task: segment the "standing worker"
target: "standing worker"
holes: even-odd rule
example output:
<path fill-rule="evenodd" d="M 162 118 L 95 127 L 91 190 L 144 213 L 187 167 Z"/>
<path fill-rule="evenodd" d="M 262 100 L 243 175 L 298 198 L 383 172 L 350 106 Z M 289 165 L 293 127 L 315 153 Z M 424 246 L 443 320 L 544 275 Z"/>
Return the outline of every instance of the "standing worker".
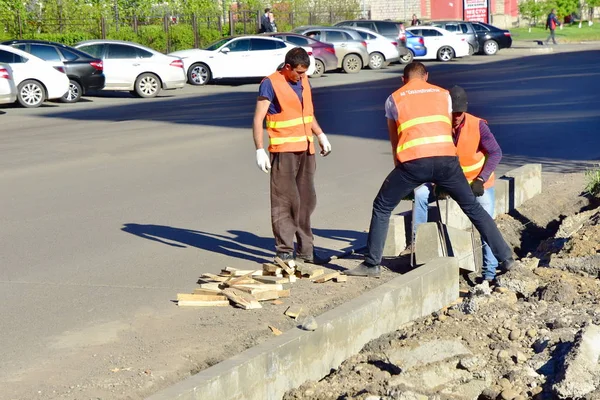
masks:
<path fill-rule="evenodd" d="M 372 216 L 368 235 L 365 261 L 355 268 L 345 272 L 346 275 L 379 277 L 381 269 L 380 265 L 389 225 L 390 215 L 399 203 L 417 187 L 424 183 L 432 182 L 439 186 L 453 198 L 476 227 L 490 247 L 495 257 L 502 262 L 504 270 L 509 270 L 514 263 L 511 250 L 504 240 L 493 220 L 478 203 L 461 169 L 452 137 L 451 112 L 451 99 L 447 90 L 427 83 L 428 74 L 424 65 L 419 62 L 412 62 L 405 67 L 403 78 L 404 85 L 390 96 L 386 102 L 386 114 L 389 135 L 393 150 L 395 167 L 385 180 L 373 203 Z"/>
<path fill-rule="evenodd" d="M 468 105 L 467 93 L 461 86 L 454 86 L 450 91 L 452 106 L 452 136 L 457 149 L 458 160 L 467 180 L 470 184 L 477 201 L 489 215 L 493 217 L 495 203 L 494 172 L 502 157 L 501 149 L 489 128 L 486 121 L 467 113 Z M 432 183 L 428 183 L 416 189 L 414 194 L 413 225 L 413 237 L 414 239 L 418 225 L 427 222 L 428 205 L 435 196 Z M 498 262 L 487 243 L 483 240 L 483 279 L 492 284 L 495 278 Z"/>
<path fill-rule="evenodd" d="M 555 37 L 555 33 L 556 27 L 561 24 L 560 23 L 556 16 L 556 9 L 552 9 L 550 13 L 548 15 L 546 25 L 546 29 L 550 29 L 550 34 L 546 40 L 546 44 L 548 44 L 550 40 L 551 38 L 552 40 L 554 45 L 558 45 L 557 44 Z"/>
<path fill-rule="evenodd" d="M 314 181 L 316 166 L 313 132 L 317 137 L 323 157 L 331 152 L 331 145 L 314 116 L 311 88 L 306 73 L 310 63 L 309 55 L 302 47 L 295 47 L 286 54 L 283 67 L 263 80 L 259 88 L 259 92 L 253 124 L 253 136 L 256 149 L 256 160 L 259 168 L 266 173 L 271 172 L 270 182 L 271 218 L 276 248 L 276 256 L 285 261 L 294 260 L 294 237 L 297 237 L 297 260 L 315 264 L 323 264 L 329 261 L 315 256 L 311 226 L 311 216 L 316 206 L 316 195 Z M 263 124 L 265 116 L 269 142 L 270 159 L 263 146 Z"/>

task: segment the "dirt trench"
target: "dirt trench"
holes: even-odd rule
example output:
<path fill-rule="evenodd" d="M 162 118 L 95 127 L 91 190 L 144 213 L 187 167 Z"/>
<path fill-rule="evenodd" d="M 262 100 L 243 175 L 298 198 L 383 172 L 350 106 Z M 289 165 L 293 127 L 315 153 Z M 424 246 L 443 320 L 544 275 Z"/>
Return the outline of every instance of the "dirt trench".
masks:
<path fill-rule="evenodd" d="M 520 260 L 515 268 L 498 279 L 498 285 L 491 288 L 486 283 L 473 286 L 461 282 L 461 298 L 445 309 L 410 323 L 396 331 L 368 343 L 359 354 L 347 360 L 336 370 L 318 382 L 309 381 L 285 394 L 283 400 L 334 399 L 403 400 L 424 399 L 502 399 L 506 400 L 537 399 L 600 399 L 600 366 L 586 364 L 586 354 L 600 352 L 600 210 L 597 200 L 581 195 L 582 181 L 579 175 L 561 177 L 545 187 L 544 194 L 531 200 L 509 215 L 500 216 L 497 220 L 498 226 Z M 584 346 L 595 342 L 593 350 Z"/>

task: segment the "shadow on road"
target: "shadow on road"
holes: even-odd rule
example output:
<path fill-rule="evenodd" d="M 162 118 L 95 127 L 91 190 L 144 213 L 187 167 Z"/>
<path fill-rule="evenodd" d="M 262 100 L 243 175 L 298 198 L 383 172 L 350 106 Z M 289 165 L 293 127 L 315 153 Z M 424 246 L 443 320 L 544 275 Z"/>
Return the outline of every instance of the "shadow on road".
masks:
<path fill-rule="evenodd" d="M 224 235 L 189 229 L 171 227 L 162 225 L 127 223 L 122 227 L 122 231 L 142 238 L 177 248 L 193 247 L 204 250 L 257 263 L 271 262 L 274 256 L 274 241 L 272 237 L 261 237 L 249 232 L 234 230 L 227 231 L 228 235 Z M 313 229 L 314 234 L 321 237 L 349 243 L 348 249 L 362 245 L 366 242 L 366 233 L 345 230 L 325 229 Z M 331 255 L 333 251 L 315 246 L 315 250 L 321 255 L 327 254 Z"/>

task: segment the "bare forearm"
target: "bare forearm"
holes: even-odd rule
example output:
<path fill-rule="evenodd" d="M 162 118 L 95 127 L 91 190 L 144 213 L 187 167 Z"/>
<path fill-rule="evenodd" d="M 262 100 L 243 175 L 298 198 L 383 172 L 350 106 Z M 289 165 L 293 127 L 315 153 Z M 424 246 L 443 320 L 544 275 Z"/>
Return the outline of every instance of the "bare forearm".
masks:
<path fill-rule="evenodd" d="M 312 132 L 317 136 L 323 133 L 323 131 L 319 124 L 318 123 L 316 118 L 314 117 L 313 116 L 312 128 Z"/>
<path fill-rule="evenodd" d="M 253 136 L 255 147 L 257 150 L 263 148 L 264 148 L 263 140 L 264 138 L 263 125 L 263 121 L 260 119 L 254 118 L 253 127 Z"/>

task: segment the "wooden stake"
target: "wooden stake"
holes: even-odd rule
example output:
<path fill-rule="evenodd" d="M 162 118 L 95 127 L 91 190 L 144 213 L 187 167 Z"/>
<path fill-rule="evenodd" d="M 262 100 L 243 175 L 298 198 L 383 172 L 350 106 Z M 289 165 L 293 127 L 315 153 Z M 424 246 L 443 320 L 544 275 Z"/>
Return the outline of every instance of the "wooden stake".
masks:
<path fill-rule="evenodd" d="M 281 258 L 277 257 L 274 258 L 275 262 L 289 275 L 294 275 L 296 266 L 294 261 L 292 260 L 287 263 L 282 260 Z"/>
<path fill-rule="evenodd" d="M 255 297 L 248 293 L 238 290 L 234 288 L 228 288 L 223 290 L 223 294 L 230 300 L 235 303 L 242 308 L 247 310 L 252 309 L 262 308 L 262 307 Z"/>
<path fill-rule="evenodd" d="M 332 272 L 334 273 L 329 273 L 321 276 L 314 280 L 315 283 L 323 283 L 335 278 L 341 274 L 338 272 Z"/>
<path fill-rule="evenodd" d="M 200 307 L 223 306 L 229 306 L 229 301 L 226 296 L 209 295 L 185 294 L 179 293 L 177 296 L 178 306 L 191 306 Z"/>
<path fill-rule="evenodd" d="M 298 318 L 298 317 L 302 311 L 302 307 L 301 306 L 293 305 L 289 307 L 288 308 L 284 313 L 286 315 L 290 317 L 295 319 Z"/>

